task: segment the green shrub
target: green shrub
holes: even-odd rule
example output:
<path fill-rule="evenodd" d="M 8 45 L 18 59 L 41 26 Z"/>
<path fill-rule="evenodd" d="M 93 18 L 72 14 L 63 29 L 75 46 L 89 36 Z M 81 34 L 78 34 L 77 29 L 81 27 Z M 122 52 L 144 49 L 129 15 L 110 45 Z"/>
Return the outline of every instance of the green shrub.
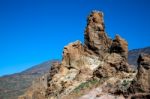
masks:
<path fill-rule="evenodd" d="M 131 81 L 127 80 L 123 80 L 123 81 L 119 87 L 119 90 L 124 93 L 125 91 L 126 93 L 131 83 Z"/>
<path fill-rule="evenodd" d="M 94 80 L 90 80 L 86 82 L 82 83 L 76 88 L 75 87 L 74 92 L 76 92 L 76 93 L 80 91 L 81 90 L 88 88 L 98 83 L 100 81 L 96 79 L 92 79 Z"/>

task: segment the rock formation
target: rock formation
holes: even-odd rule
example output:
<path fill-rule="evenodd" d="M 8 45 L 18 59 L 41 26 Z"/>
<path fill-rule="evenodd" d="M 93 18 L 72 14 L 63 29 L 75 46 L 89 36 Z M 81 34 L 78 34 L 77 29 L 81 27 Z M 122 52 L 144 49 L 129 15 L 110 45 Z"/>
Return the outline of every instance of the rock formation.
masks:
<path fill-rule="evenodd" d="M 25 94 L 18 97 L 18 99 L 45 99 L 46 91 L 48 84 L 47 82 L 51 79 L 48 77 L 52 76 L 57 73 L 59 64 L 60 64 L 59 60 L 54 60 L 50 62 L 49 66 L 51 66 L 52 64 L 51 73 L 50 75 L 47 71 L 44 75 L 44 73 L 40 76 L 34 80 L 33 80 L 32 84 L 25 93 Z M 47 66 L 47 61 L 44 65 L 46 64 Z M 34 69 L 35 71 L 35 68 Z"/>
<path fill-rule="evenodd" d="M 118 35 L 116 35 L 115 38 L 112 43 L 110 50 L 111 53 L 117 53 L 121 55 L 122 56 L 127 59 L 128 53 L 128 43 Z"/>
<path fill-rule="evenodd" d="M 41 77 L 33 81 L 32 85 L 27 91 L 24 95 L 18 97 L 18 99 L 45 99 L 46 92 L 45 91 L 47 88 L 47 74 L 46 74 Z"/>
<path fill-rule="evenodd" d="M 51 77 L 51 80 L 49 80 L 48 85 L 49 85 L 47 91 L 47 97 L 56 98 L 62 98 L 67 95 L 74 91 L 76 87 L 77 87 L 83 83 L 95 78 L 95 77 L 98 79 L 114 77 L 123 78 L 125 79 L 127 77 L 131 79 L 132 75 L 134 74 L 129 67 L 130 67 L 128 63 L 127 62 L 128 45 L 126 41 L 119 36 L 117 35 L 114 40 L 110 39 L 105 32 L 104 22 L 103 17 L 103 13 L 98 11 L 93 11 L 89 16 L 87 20 L 87 26 L 84 34 L 85 38 L 83 46 L 80 41 L 77 41 L 73 43 L 70 43 L 68 46 L 64 47 L 62 63 L 60 65 L 59 63 L 59 68 L 58 73 Z M 115 84 L 118 80 L 118 79 L 115 80 L 113 84 Z M 126 75 L 128 74 L 132 74 L 130 76 Z"/>
<path fill-rule="evenodd" d="M 52 67 L 48 75 L 47 80 L 47 85 L 46 90 L 42 93 L 44 93 L 45 99 L 67 99 L 71 97 L 73 98 L 71 99 L 89 99 L 90 96 L 93 99 L 101 99 L 105 98 L 110 99 L 115 99 L 115 97 L 118 97 L 118 99 L 124 99 L 126 94 L 130 88 L 131 85 L 136 76 L 136 71 L 131 68 L 127 61 L 128 51 L 128 43 L 118 35 L 117 34 L 114 40 L 113 40 L 109 38 L 105 32 L 105 27 L 103 17 L 103 13 L 98 11 L 93 11 L 89 16 L 87 20 L 87 24 L 84 35 L 84 44 L 83 44 L 79 41 L 74 42 L 69 44 L 69 45 L 64 47 L 63 54 L 62 62 L 60 63 L 55 63 Z M 149 72 L 149 63 L 145 62 L 149 59 L 147 58 L 140 57 L 139 60 L 140 67 L 139 72 L 143 72 L 144 69 L 145 73 L 141 74 L 138 74 L 138 82 L 140 82 L 144 89 L 147 91 L 149 90 L 149 86 L 150 82 L 146 82 L 146 87 L 144 84 L 145 80 L 147 81 Z M 88 92 L 85 91 L 88 90 Z M 78 93 L 79 90 L 79 95 Z M 39 95 L 38 93 L 37 96 Z"/>
<path fill-rule="evenodd" d="M 58 73 L 55 74 L 49 82 L 49 87 L 47 91 L 47 95 L 50 96 L 54 96 L 60 97 L 66 94 L 68 94 L 72 91 L 78 86 L 82 83 L 91 78 L 93 74 L 92 74 L 93 72 L 92 71 L 96 69 L 101 63 L 101 62 L 98 58 L 98 57 L 91 54 L 87 54 L 89 53 L 85 51 L 85 49 L 82 44 L 78 41 L 75 42 L 70 44 L 64 48 L 63 55 L 63 59 L 61 65 L 60 63 L 60 68 L 58 72 Z M 59 96 L 58 95 L 59 93 Z"/>
<path fill-rule="evenodd" d="M 87 26 L 85 30 L 84 37 L 84 43 L 86 47 L 90 50 L 91 50 L 101 57 L 102 59 L 104 55 L 103 54 L 108 51 L 109 47 L 110 47 L 111 43 L 112 42 L 110 38 L 108 38 L 107 34 L 105 32 L 105 27 L 103 18 L 103 14 L 104 13 L 100 12 L 93 11 L 89 16 L 87 20 Z"/>
<path fill-rule="evenodd" d="M 137 71 L 138 70 L 136 77 L 132 82 L 132 84 L 129 89 L 129 91 L 132 93 L 131 96 L 132 97 L 140 99 L 139 98 L 145 99 L 149 99 L 150 97 L 150 55 L 148 54 L 141 54 L 138 59 L 137 61 L 138 65 Z"/>
<path fill-rule="evenodd" d="M 150 92 L 150 55 L 147 55 L 145 54 L 146 55 L 142 54 L 144 55 L 141 54 L 138 59 L 138 68 L 137 81 L 140 85 L 141 89 L 146 92 Z"/>

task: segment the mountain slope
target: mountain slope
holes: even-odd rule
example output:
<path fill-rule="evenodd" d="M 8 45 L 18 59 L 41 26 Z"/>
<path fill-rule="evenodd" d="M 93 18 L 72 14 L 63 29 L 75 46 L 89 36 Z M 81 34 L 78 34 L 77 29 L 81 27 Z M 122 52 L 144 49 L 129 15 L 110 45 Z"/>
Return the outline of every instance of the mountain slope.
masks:
<path fill-rule="evenodd" d="M 141 53 L 145 53 L 150 54 L 150 47 L 146 47 L 144 48 L 134 49 L 129 51 L 128 57 L 128 61 L 130 63 L 128 64 L 137 65 L 137 60 L 138 58 Z"/>
<path fill-rule="evenodd" d="M 20 73 L 18 73 L 14 74 L 1 77 L 0 78 L 0 99 L 10 99 L 11 96 L 11 99 L 17 99 L 17 95 L 18 96 L 24 93 L 29 86 L 31 86 L 33 80 L 39 77 L 48 72 L 50 67 L 51 67 L 51 64 L 55 61 L 59 61 L 57 60 L 52 60 L 45 62 L 38 65 L 32 67 Z"/>

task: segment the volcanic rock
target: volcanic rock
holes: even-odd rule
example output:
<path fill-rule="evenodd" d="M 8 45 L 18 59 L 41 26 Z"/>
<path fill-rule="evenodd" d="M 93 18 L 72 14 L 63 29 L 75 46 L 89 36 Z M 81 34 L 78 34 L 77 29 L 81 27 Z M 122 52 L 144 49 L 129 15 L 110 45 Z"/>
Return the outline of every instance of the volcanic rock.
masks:
<path fill-rule="evenodd" d="M 88 52 L 85 52 L 83 45 L 78 41 L 77 41 L 73 43 L 70 43 L 68 46 L 64 47 L 63 55 L 63 59 L 61 65 L 60 63 L 60 68 L 58 73 L 57 73 L 53 76 L 51 81 L 47 82 L 49 83 L 49 87 L 47 91 L 47 95 L 50 96 L 54 97 L 56 96 L 58 97 L 57 95 L 59 93 L 59 97 L 62 95 L 70 93 L 73 89 L 74 89 L 80 84 L 83 82 L 84 82 L 92 77 L 92 71 L 98 67 L 101 63 L 100 59 L 99 61 L 98 58 L 99 57 L 92 55 L 88 54 Z M 56 93 L 57 91 L 57 94 Z"/>
<path fill-rule="evenodd" d="M 130 68 L 129 64 L 127 62 L 128 49 L 128 45 L 126 41 L 119 36 L 116 36 L 114 40 L 110 39 L 105 32 L 105 30 L 103 18 L 103 13 L 98 11 L 93 11 L 89 16 L 87 20 L 87 25 L 85 33 L 84 32 L 85 40 L 84 45 L 82 45 L 80 41 L 77 41 L 73 43 L 71 43 L 67 46 L 64 47 L 63 56 L 63 58 L 61 64 L 58 64 L 59 69 L 57 69 L 58 72 L 54 75 L 50 77 L 52 78 L 48 81 L 47 96 L 46 94 L 47 97 L 56 98 L 62 98 L 66 95 L 68 95 L 76 89 L 74 88 L 76 88 L 83 83 L 87 82 L 96 77 L 96 78 L 100 79 L 105 78 L 112 78 L 116 76 L 117 78 L 121 78 L 119 79 L 114 79 L 114 81 L 110 80 L 107 81 L 114 82 L 113 84 L 112 84 L 115 89 L 116 85 L 115 84 L 118 80 L 121 82 L 119 83 L 121 87 L 122 81 L 119 80 L 127 78 L 127 76 L 129 80 L 133 78 L 134 74 Z M 50 74 L 53 74 L 53 70 L 51 70 Z M 106 82 L 106 86 L 103 86 L 106 88 L 107 84 Z M 113 92 L 115 92 L 114 89 Z M 107 88 L 110 89 L 112 88 Z"/>
<path fill-rule="evenodd" d="M 110 50 L 111 53 L 117 53 L 126 58 L 127 60 L 128 54 L 128 43 L 118 35 L 116 35 L 115 38 L 112 43 Z"/>
<path fill-rule="evenodd" d="M 110 39 L 105 32 L 105 29 L 103 17 L 103 13 L 101 12 L 93 11 L 89 16 L 87 20 L 87 25 L 84 35 L 84 43 L 86 47 L 87 45 L 87 48 L 91 50 L 103 58 L 104 55 L 103 55 L 107 50 L 108 52 L 108 48 L 110 47 L 112 41 Z"/>
<path fill-rule="evenodd" d="M 122 93 L 126 92 L 135 76 L 136 73 L 130 67 L 130 66 L 127 61 L 128 51 L 128 45 L 126 41 L 119 36 L 116 36 L 114 40 L 110 39 L 105 32 L 105 29 L 103 17 L 103 13 L 98 11 L 93 11 L 89 16 L 87 20 L 87 24 L 86 29 L 84 35 L 84 44 L 83 44 L 79 41 L 74 42 L 64 47 L 63 54 L 62 62 L 59 64 L 60 63 L 55 63 L 51 69 L 48 75 L 47 80 L 47 87 L 45 91 L 43 92 L 45 96 L 45 99 L 69 99 L 65 97 L 72 97 L 71 95 L 76 93 L 79 89 L 82 94 L 89 94 L 87 93 L 81 92 L 81 89 L 87 88 L 88 89 L 96 87 L 96 83 L 100 89 L 103 94 L 103 97 L 107 97 L 108 94 Z M 80 98 L 80 96 L 79 95 L 72 99 L 75 99 Z M 99 96 L 99 95 L 93 93 L 94 97 Z M 109 96 L 114 98 L 116 96 L 112 95 Z M 123 95 L 121 95 L 122 99 Z"/>
<path fill-rule="evenodd" d="M 141 54 L 138 59 L 138 68 L 137 79 L 137 83 L 140 85 L 138 86 L 140 90 L 144 92 L 148 92 L 149 94 L 150 90 L 150 55 L 146 54 Z"/>
<path fill-rule="evenodd" d="M 26 91 L 28 92 L 25 92 L 25 94 L 18 97 L 18 99 L 45 99 L 46 91 L 45 91 L 47 88 L 47 74 L 43 75 L 42 77 L 38 78 L 32 82 L 32 86 Z"/>
<path fill-rule="evenodd" d="M 129 98 L 138 99 L 149 99 L 150 97 L 150 55 L 148 54 L 144 54 L 144 53 L 140 55 L 139 56 L 139 57 L 137 61 L 138 65 L 136 78 L 132 81 L 132 83 L 129 88 L 128 91 L 130 95 L 129 94 Z"/>

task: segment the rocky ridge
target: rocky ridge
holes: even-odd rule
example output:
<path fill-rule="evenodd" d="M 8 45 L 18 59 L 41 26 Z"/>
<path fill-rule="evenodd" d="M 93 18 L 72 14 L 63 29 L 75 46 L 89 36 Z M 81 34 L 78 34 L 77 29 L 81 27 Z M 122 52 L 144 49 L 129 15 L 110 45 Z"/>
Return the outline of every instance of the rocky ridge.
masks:
<path fill-rule="evenodd" d="M 98 11 L 92 11 L 87 20 L 87 24 L 84 35 L 84 44 L 83 44 L 79 41 L 74 42 L 69 44 L 69 45 L 64 47 L 62 63 L 54 63 L 47 77 L 43 76 L 44 80 L 39 82 L 46 82 L 46 86 L 41 86 L 37 88 L 34 88 L 27 93 L 23 96 L 19 97 L 19 99 L 34 99 L 36 95 L 36 99 L 66 99 L 70 98 L 75 99 L 90 99 L 102 99 L 106 98 L 107 99 L 120 99 L 124 99 L 129 96 L 130 96 L 129 89 L 132 89 L 130 85 L 134 86 L 133 82 L 136 78 L 140 79 L 144 79 L 140 77 L 142 76 L 135 76 L 140 73 L 140 69 L 138 69 L 138 72 L 132 68 L 131 67 L 128 63 L 127 59 L 128 55 L 128 43 L 122 38 L 118 35 L 117 34 L 113 40 L 108 37 L 105 31 L 105 27 L 103 17 L 103 13 Z M 138 80 L 134 82 L 139 82 Z M 148 83 L 146 87 L 147 87 L 149 83 Z M 147 90 L 146 88 L 143 90 Z M 88 92 L 85 91 L 88 90 Z"/>
<path fill-rule="evenodd" d="M 128 56 L 128 63 L 133 65 L 137 67 L 138 63 L 137 65 L 137 62 L 139 55 L 143 53 L 148 54 L 150 55 L 150 47 L 146 47 L 144 48 L 134 49 L 129 51 Z"/>

